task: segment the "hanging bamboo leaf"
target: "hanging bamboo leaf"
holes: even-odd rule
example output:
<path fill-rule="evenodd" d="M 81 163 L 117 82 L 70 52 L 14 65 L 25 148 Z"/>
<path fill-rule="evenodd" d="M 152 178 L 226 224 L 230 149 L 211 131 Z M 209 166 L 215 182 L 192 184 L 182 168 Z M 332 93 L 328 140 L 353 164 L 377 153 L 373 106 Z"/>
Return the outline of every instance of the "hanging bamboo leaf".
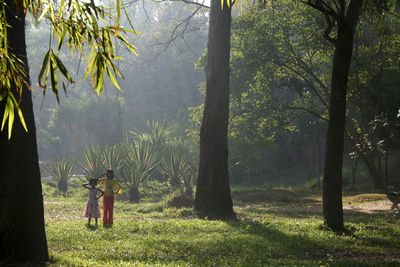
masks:
<path fill-rule="evenodd" d="M 39 86 L 44 89 L 47 87 L 41 83 L 43 76 L 45 70 L 48 64 L 50 54 L 51 50 L 50 48 L 46 54 L 44 58 L 42 63 L 42 67 L 41 68 L 38 76 Z M 47 80 L 47 76 L 45 80 L 46 82 Z"/>
<path fill-rule="evenodd" d="M 55 68 L 54 64 L 50 58 L 49 67 L 50 65 L 50 77 L 52 86 L 52 90 L 56 97 L 58 103 L 59 105 L 59 101 L 58 86 L 57 77 L 55 72 Z"/>
<path fill-rule="evenodd" d="M 5 129 L 4 128 L 5 123 L 8 118 L 10 109 L 9 104 L 9 99 L 7 96 L 6 100 L 6 104 L 4 113 L 2 123 L 1 130 Z"/>
<path fill-rule="evenodd" d="M 47 5 L 47 6 L 43 11 L 40 16 L 37 20 L 38 21 L 39 21 L 44 17 L 46 16 L 50 8 L 50 5 Z"/>
<path fill-rule="evenodd" d="M 14 104 L 10 96 L 8 99 L 7 97 L 7 104 L 6 108 L 9 108 L 8 125 L 8 139 L 10 139 L 11 138 L 12 128 L 14 121 Z"/>
<path fill-rule="evenodd" d="M 60 71 L 63 76 L 66 77 L 69 82 L 74 83 L 74 82 L 68 71 L 65 66 L 56 54 L 52 51 L 51 54 L 51 58 L 52 56 L 53 61 L 56 65 L 57 67 Z"/>
<path fill-rule="evenodd" d="M 114 85 L 116 88 L 120 89 L 120 87 L 117 82 L 115 77 L 110 70 L 106 67 L 107 74 L 111 81 Z"/>
<path fill-rule="evenodd" d="M 17 106 L 17 110 L 20 121 L 24 128 L 27 133 L 28 131 L 25 120 L 24 119 L 22 111 L 19 106 Z"/>
<path fill-rule="evenodd" d="M 117 28 L 119 28 L 119 23 L 121 15 L 120 4 L 120 0 L 116 0 L 117 17 L 116 22 L 117 23 L 116 26 Z"/>

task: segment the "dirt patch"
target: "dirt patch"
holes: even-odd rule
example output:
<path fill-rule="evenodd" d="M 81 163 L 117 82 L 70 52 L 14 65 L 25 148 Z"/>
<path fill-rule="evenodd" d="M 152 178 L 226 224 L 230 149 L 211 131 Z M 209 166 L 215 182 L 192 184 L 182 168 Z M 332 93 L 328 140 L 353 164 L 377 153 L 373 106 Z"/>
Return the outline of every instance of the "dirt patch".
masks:
<path fill-rule="evenodd" d="M 345 196 L 343 199 L 346 201 L 353 203 L 358 203 L 373 202 L 385 200 L 388 200 L 388 198 L 386 194 L 378 194 L 374 193 L 376 194 L 361 194 L 350 196 Z"/>
<path fill-rule="evenodd" d="M 256 190 L 248 190 L 233 193 L 233 198 L 238 208 L 252 211 L 259 210 L 284 213 L 293 216 L 304 216 L 315 214 L 322 214 L 322 200 L 321 193 L 294 192 L 289 190 L 281 189 L 258 189 Z M 374 194 L 362 194 L 347 196 L 343 196 L 343 209 L 345 213 L 361 213 L 370 214 L 390 212 L 399 212 L 399 202 L 400 196 L 398 193 L 382 194 L 372 193 Z"/>
<path fill-rule="evenodd" d="M 358 213 L 363 213 L 370 214 L 388 212 L 398 212 L 398 208 L 396 208 L 390 200 L 381 200 L 379 201 L 369 202 L 353 204 L 349 202 L 343 206 L 344 211 Z"/>

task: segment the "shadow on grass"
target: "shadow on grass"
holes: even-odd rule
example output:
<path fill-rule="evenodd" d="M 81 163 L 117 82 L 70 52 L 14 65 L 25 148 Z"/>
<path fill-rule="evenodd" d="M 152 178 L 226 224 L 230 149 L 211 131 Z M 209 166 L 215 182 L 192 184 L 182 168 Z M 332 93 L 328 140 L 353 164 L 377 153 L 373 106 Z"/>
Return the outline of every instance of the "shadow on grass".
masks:
<path fill-rule="evenodd" d="M 234 201 L 240 204 L 251 204 L 266 203 L 264 202 L 271 203 L 284 203 L 288 204 L 303 203 L 317 203 L 321 201 L 309 197 L 309 193 L 299 192 L 295 192 L 290 190 L 284 189 L 275 189 L 265 188 L 263 189 L 252 189 L 248 190 L 236 191 L 232 193 L 232 197 Z"/>
<path fill-rule="evenodd" d="M 96 225 L 86 224 L 86 228 L 89 230 L 94 231 L 98 229 L 98 225 Z"/>
<path fill-rule="evenodd" d="M 186 263 L 191 263 L 203 265 L 208 265 L 213 264 L 225 266 L 240 265 L 250 266 L 267 264 L 272 260 L 296 260 L 305 261 L 326 260 L 326 255 L 330 252 L 330 248 L 312 240 L 303 233 L 294 233 L 290 235 L 284 233 L 277 229 L 272 225 L 255 221 L 246 221 L 230 220 L 224 222 L 226 225 L 226 231 L 221 231 L 216 235 L 205 230 L 194 237 L 190 236 L 183 238 L 176 239 L 172 238 L 164 238 L 161 236 L 157 239 L 152 239 L 146 240 L 146 249 L 139 251 L 128 250 L 124 251 L 120 249 L 117 253 L 109 256 L 108 260 L 138 261 L 152 263 L 169 263 L 183 261 Z"/>

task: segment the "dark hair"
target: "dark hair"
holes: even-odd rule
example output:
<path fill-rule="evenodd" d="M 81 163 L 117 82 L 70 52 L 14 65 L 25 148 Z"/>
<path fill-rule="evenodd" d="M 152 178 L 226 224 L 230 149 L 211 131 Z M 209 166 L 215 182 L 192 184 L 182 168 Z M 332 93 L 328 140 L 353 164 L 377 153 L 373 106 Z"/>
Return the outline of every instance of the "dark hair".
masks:
<path fill-rule="evenodd" d="M 97 180 L 92 178 L 92 179 L 89 180 L 89 184 L 96 183 L 97 183 Z"/>
<path fill-rule="evenodd" d="M 114 175 L 114 174 L 113 170 L 110 169 L 106 171 L 106 178 L 109 179 L 113 179 Z"/>

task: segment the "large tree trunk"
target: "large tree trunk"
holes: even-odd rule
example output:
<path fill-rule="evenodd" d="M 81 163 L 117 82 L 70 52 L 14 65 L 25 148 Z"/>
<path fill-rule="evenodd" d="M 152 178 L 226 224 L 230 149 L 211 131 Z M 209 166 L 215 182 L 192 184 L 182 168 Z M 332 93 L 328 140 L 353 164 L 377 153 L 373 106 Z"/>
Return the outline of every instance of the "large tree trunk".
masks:
<path fill-rule="evenodd" d="M 225 0 L 223 9 L 221 9 L 221 1 L 217 0 L 211 0 L 210 15 L 208 49 L 206 72 L 207 85 L 206 86 L 206 99 L 201 129 L 200 140 L 200 157 L 199 174 L 195 199 L 195 209 L 206 215 L 217 216 L 234 216 L 230 189 L 228 171 L 228 142 L 227 138 L 229 109 L 229 67 L 231 10 L 227 6 Z"/>
<path fill-rule="evenodd" d="M 27 134 L 17 118 L 15 122 L 11 139 L 8 140 L 6 129 L 0 133 L 0 225 L 0 262 L 43 262 L 48 260 L 48 255 L 44 224 L 44 214 L 42 192 L 36 142 L 36 132 L 35 128 L 31 92 L 25 87 L 22 94 L 21 108 L 29 131 Z M 7 4 L 10 9 L 6 8 L 7 12 L 7 21 L 10 27 L 8 31 L 8 41 L 11 52 L 19 57 L 25 64 L 25 70 L 29 82 L 29 71 L 27 63 L 25 36 L 25 16 L 21 1 L 17 1 L 20 5 L 16 9 L 13 1 L 9 0 Z M 1 101 L 0 106 L 0 114 L 4 114 L 5 101 Z M 18 96 L 14 89 L 13 93 Z"/>
<path fill-rule="evenodd" d="M 346 117 L 346 97 L 349 71 L 352 55 L 354 34 L 362 6 L 362 0 L 352 0 L 350 3 L 343 21 L 338 21 L 338 30 L 333 61 L 331 83 L 331 88 L 329 108 L 329 118 L 326 145 L 326 151 L 323 186 L 323 211 L 325 222 L 333 231 L 340 231 L 344 230 L 343 219 L 342 194 L 342 175 L 343 157 L 344 137 Z"/>

